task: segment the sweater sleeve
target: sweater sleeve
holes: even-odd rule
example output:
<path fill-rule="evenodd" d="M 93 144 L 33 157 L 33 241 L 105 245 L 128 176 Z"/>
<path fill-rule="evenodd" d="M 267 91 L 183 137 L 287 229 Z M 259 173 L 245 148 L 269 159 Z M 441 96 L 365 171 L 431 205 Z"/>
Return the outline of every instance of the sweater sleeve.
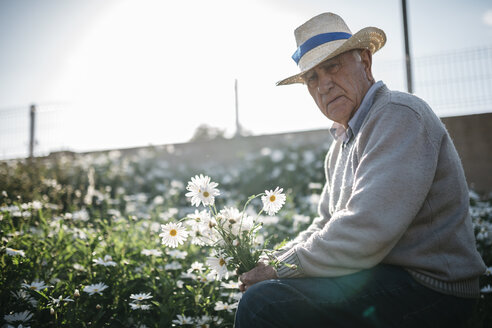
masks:
<path fill-rule="evenodd" d="M 388 108 L 384 108 L 371 114 L 356 140 L 354 145 L 358 163 L 353 172 L 354 177 L 351 195 L 345 207 L 334 213 L 331 218 L 321 230 L 314 233 L 304 242 L 298 244 L 280 256 L 278 260 L 286 264 L 277 269 L 279 277 L 322 276 L 326 277 L 344 275 L 375 266 L 384 259 L 405 232 L 421 208 L 432 183 L 437 165 L 438 152 L 437 147 L 431 140 L 425 125 L 418 113 L 403 105 L 390 104 Z"/>
<path fill-rule="evenodd" d="M 299 233 L 295 238 L 287 243 L 280 249 L 274 253 L 274 256 L 278 258 L 283 254 L 284 254 L 294 247 L 296 245 L 303 242 L 307 241 L 312 234 L 321 230 L 326 224 L 330 218 L 330 215 L 328 210 L 328 206 L 321 206 L 329 203 L 329 193 L 330 179 L 329 174 L 327 168 L 327 164 L 331 156 L 330 156 L 333 151 L 334 143 L 333 143 L 329 151 L 326 155 L 325 160 L 325 177 L 326 181 L 321 195 L 322 200 L 318 209 L 319 216 L 315 217 L 311 223 L 308 228 Z"/>

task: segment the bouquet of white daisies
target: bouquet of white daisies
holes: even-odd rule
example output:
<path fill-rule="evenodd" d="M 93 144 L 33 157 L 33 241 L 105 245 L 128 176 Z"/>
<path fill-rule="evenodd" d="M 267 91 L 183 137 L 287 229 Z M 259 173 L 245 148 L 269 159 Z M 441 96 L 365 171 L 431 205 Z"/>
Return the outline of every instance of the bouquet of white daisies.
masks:
<path fill-rule="evenodd" d="M 211 181 L 209 176 L 197 175 L 188 182 L 186 189 L 190 191 L 185 195 L 191 198 L 191 204 L 198 207 L 202 204 L 206 208 L 200 211 L 197 210 L 179 222 L 173 222 L 161 225 L 162 234 L 158 235 L 162 238 L 162 244 L 173 248 L 184 243 L 190 236 L 192 244 L 203 246 L 211 246 L 214 250 L 212 256 L 207 258 L 207 263 L 216 275 L 217 279 L 228 278 L 229 269 L 234 269 L 239 275 L 255 267 L 264 252 L 263 245 L 257 234 L 262 225 L 257 220 L 264 211 L 269 215 L 273 215 L 278 212 L 285 202 L 286 196 L 282 193 L 283 189 L 278 187 L 274 190 L 267 190 L 263 193 L 249 197 L 242 210 L 232 207 L 225 207 L 219 211 L 215 205 L 215 197 L 221 193 L 217 188 L 218 184 Z M 251 216 L 245 212 L 251 201 L 260 196 L 263 206 L 256 216 Z"/>

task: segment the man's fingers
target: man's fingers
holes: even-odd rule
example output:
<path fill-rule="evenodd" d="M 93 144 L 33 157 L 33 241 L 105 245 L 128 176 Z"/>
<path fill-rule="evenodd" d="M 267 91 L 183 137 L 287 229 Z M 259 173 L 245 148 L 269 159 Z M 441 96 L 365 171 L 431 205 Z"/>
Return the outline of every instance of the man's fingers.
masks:
<path fill-rule="evenodd" d="M 250 284 L 251 282 L 251 281 L 249 272 L 243 273 L 239 278 L 240 281 L 244 284 Z"/>
<path fill-rule="evenodd" d="M 248 273 L 245 273 L 240 276 L 239 277 L 239 282 L 240 280 L 239 287 L 240 291 L 244 293 L 247 288 L 248 281 L 247 274 Z"/>
<path fill-rule="evenodd" d="M 239 289 L 241 292 L 245 292 L 248 287 L 248 286 L 242 283 L 239 284 Z"/>

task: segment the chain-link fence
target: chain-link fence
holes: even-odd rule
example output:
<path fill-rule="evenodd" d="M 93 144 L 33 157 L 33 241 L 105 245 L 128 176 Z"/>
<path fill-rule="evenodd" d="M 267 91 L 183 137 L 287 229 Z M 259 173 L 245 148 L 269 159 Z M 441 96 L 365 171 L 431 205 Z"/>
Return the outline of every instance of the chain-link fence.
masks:
<path fill-rule="evenodd" d="M 438 55 L 416 58 L 414 70 L 416 85 L 415 93 L 429 102 L 440 116 L 454 116 L 458 114 L 492 112 L 492 47 L 473 49 Z"/>
<path fill-rule="evenodd" d="M 54 104 L 42 103 L 29 105 L 25 107 L 16 107 L 0 109 L 0 159 L 21 158 L 32 155 L 37 156 L 48 154 L 53 151 L 65 150 L 69 148 L 70 144 L 68 143 L 70 130 L 74 130 L 78 123 L 71 114 L 72 110 L 70 104 Z"/>

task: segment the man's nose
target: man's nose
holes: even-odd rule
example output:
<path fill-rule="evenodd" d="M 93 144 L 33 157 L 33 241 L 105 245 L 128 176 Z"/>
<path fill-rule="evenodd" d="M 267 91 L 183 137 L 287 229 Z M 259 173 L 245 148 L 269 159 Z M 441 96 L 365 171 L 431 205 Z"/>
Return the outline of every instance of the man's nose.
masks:
<path fill-rule="evenodd" d="M 333 82 L 331 74 L 328 73 L 321 70 L 317 72 L 318 76 L 318 91 L 320 94 L 324 94 L 328 93 L 333 86 Z"/>

